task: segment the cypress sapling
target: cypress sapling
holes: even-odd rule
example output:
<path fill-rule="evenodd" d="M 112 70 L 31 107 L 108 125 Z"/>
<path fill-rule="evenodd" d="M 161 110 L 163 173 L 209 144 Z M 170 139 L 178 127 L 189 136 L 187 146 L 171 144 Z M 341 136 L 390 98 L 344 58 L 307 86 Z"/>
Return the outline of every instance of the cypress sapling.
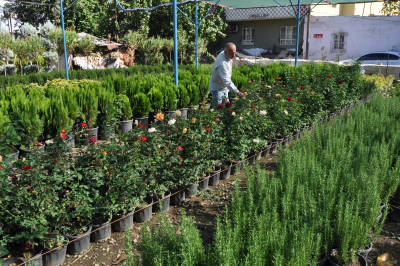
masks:
<path fill-rule="evenodd" d="M 148 116 L 150 111 L 152 111 L 151 104 L 149 99 L 146 94 L 142 93 L 138 93 L 131 99 L 131 103 L 133 115 L 133 117 L 137 117 L 139 118 Z"/>

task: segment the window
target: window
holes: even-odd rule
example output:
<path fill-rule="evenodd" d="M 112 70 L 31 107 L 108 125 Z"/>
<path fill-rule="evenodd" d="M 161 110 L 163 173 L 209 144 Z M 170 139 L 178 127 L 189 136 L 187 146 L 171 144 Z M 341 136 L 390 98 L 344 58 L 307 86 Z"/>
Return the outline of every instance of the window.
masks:
<path fill-rule="evenodd" d="M 346 33 L 333 33 L 332 36 L 331 48 L 331 52 L 346 52 L 346 37 L 349 35 Z"/>
<path fill-rule="evenodd" d="M 242 40 L 241 44 L 244 45 L 254 45 L 254 28 L 242 28 Z"/>
<path fill-rule="evenodd" d="M 297 27 L 295 26 L 281 26 L 280 29 L 280 45 L 295 45 L 296 43 L 296 35 Z"/>

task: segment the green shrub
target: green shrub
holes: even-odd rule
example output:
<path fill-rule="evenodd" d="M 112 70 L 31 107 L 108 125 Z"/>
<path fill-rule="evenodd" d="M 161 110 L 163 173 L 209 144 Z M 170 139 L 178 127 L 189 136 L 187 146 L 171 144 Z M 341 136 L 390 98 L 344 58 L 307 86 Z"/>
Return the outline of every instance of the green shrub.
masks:
<path fill-rule="evenodd" d="M 133 117 L 146 117 L 148 116 L 150 111 L 152 111 L 151 104 L 149 99 L 146 94 L 142 93 L 137 93 L 131 100 L 131 102 Z"/>
<path fill-rule="evenodd" d="M 164 103 L 164 99 L 163 95 L 161 91 L 154 87 L 153 87 L 149 92 L 147 95 L 150 101 L 153 111 L 158 112 L 163 108 Z"/>
<path fill-rule="evenodd" d="M 122 121 L 126 121 L 130 119 L 131 118 L 133 114 L 130 103 L 129 99 L 126 95 L 122 94 L 119 94 L 116 100 L 120 102 L 121 108 L 120 114 L 121 114 L 120 120 Z M 145 109 L 142 113 L 146 113 Z M 145 101 L 147 100 L 141 99 Z M 148 114 L 149 110 L 147 113 Z"/>
<path fill-rule="evenodd" d="M 162 92 L 164 97 L 164 104 L 163 109 L 166 111 L 175 111 L 177 108 L 177 97 L 175 91 L 175 85 L 170 85 L 172 86 L 166 86 L 163 90 Z"/>
<path fill-rule="evenodd" d="M 179 85 L 177 90 L 179 94 L 178 97 L 178 108 L 186 108 L 190 102 L 190 97 L 188 93 L 188 91 L 183 85 Z"/>
<path fill-rule="evenodd" d="M 190 102 L 189 105 L 193 106 L 197 106 L 199 104 L 200 98 L 200 92 L 198 88 L 195 84 L 191 84 L 187 86 L 188 93 L 190 98 Z"/>
<path fill-rule="evenodd" d="M 94 84 L 89 84 L 83 87 L 76 90 L 75 91 L 75 98 L 76 96 L 81 111 L 83 116 L 85 116 L 85 120 L 88 125 L 88 126 L 91 130 L 96 123 L 98 112 L 98 96 L 96 92 L 101 85 L 93 83 Z"/>

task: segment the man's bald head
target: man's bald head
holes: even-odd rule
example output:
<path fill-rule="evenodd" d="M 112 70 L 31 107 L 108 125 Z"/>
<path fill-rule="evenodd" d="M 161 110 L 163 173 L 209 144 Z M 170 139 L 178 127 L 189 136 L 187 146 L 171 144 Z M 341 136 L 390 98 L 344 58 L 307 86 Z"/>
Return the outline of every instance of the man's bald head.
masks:
<path fill-rule="evenodd" d="M 228 59 L 233 59 L 235 57 L 236 51 L 236 46 L 235 44 L 230 42 L 231 43 L 227 43 L 225 47 L 225 51 L 224 52 Z"/>

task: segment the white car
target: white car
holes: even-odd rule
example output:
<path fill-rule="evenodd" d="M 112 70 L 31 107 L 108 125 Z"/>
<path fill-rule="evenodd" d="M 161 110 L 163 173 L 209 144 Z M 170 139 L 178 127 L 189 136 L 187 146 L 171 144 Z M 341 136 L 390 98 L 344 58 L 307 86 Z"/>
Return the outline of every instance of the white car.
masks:
<path fill-rule="evenodd" d="M 351 64 L 358 60 L 359 60 L 361 64 L 365 64 L 384 65 L 400 65 L 400 53 L 398 52 L 393 52 L 388 51 L 384 52 L 373 52 L 365 54 L 355 59 L 351 59 L 345 60 L 340 61 L 341 64 Z"/>

